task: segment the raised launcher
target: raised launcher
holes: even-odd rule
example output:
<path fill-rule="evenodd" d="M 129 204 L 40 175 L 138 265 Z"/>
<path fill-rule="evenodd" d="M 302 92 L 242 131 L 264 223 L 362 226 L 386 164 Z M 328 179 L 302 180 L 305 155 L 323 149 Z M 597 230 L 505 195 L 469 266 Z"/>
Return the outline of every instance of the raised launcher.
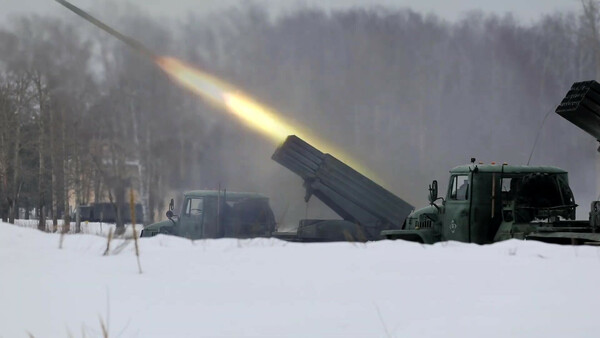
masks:
<path fill-rule="evenodd" d="M 600 141 L 600 84 L 595 81 L 575 82 L 563 100 L 556 109 L 556 113 L 577 126 Z"/>
<path fill-rule="evenodd" d="M 589 81 L 575 82 L 557 108 L 555 112 L 570 122 L 574 124 L 592 136 L 600 143 L 600 84 L 593 80 Z M 600 201 L 593 201 L 591 204 L 590 217 L 590 225 L 595 233 L 600 227 Z M 600 243 L 600 236 L 595 236 L 596 243 Z M 600 152 L 600 146 L 597 150 Z"/>
<path fill-rule="evenodd" d="M 306 190 L 305 201 L 314 195 L 340 216 L 343 220 L 329 220 L 307 219 L 301 220 L 297 232 L 293 234 L 278 233 L 274 235 L 283 239 L 295 241 L 362 241 L 383 239 L 380 234 L 382 230 L 401 229 L 404 221 L 409 213 L 414 209 L 411 205 L 329 154 L 320 151 L 295 135 L 290 135 L 286 140 L 273 154 L 272 159 L 298 175 L 303 179 Z"/>

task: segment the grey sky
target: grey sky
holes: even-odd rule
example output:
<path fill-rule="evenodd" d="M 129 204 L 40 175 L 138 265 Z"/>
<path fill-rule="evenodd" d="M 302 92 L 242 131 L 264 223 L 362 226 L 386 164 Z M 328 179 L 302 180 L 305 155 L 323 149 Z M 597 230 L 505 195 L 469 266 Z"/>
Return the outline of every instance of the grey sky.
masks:
<path fill-rule="evenodd" d="M 514 13 L 516 17 L 527 23 L 537 19 L 542 15 L 559 11 L 579 11 L 580 0 L 253 0 L 254 3 L 267 5 L 273 12 L 278 13 L 287 11 L 304 5 L 328 8 L 346 8 L 354 6 L 360 6 L 379 5 L 391 7 L 409 7 L 419 12 L 426 13 L 434 13 L 448 20 L 456 20 L 464 13 L 475 9 L 502 14 L 509 12 Z M 175 18 L 184 17 L 189 11 L 202 12 L 212 12 L 248 2 L 248 0 L 127 0 L 152 14 L 165 15 Z M 52 0 L 1 0 L 0 22 L 6 22 L 7 18 L 16 14 L 33 13 L 43 14 L 48 13 L 55 14 L 63 10 L 59 4 Z M 76 5 L 86 9 L 102 6 L 103 0 L 70 0 Z M 113 0 L 118 3 L 122 0 Z"/>

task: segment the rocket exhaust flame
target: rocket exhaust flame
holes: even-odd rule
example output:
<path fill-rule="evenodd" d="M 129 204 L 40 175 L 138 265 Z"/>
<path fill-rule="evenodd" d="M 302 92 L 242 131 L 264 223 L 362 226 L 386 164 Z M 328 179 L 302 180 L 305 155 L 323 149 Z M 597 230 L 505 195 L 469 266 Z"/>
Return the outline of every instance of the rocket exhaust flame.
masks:
<path fill-rule="evenodd" d="M 242 121 L 245 125 L 261 133 L 277 144 L 282 143 L 288 135 L 296 135 L 309 142 L 323 151 L 331 154 L 351 166 L 356 170 L 373 179 L 374 175 L 368 172 L 354 160 L 343 152 L 329 145 L 302 128 L 293 125 L 286 121 L 275 111 L 261 104 L 233 86 L 215 77 L 174 58 L 158 56 L 138 41 L 117 31 L 65 0 L 55 0 L 75 13 L 126 44 L 143 55 L 151 59 L 173 80 L 183 87 L 207 100 L 214 105 L 232 114 Z"/>
<path fill-rule="evenodd" d="M 156 62 L 164 72 L 168 74 L 171 78 L 185 88 L 202 97 L 240 119 L 246 126 L 259 132 L 278 144 L 283 142 L 288 135 L 296 135 L 308 141 L 323 151 L 330 153 L 367 176 L 367 171 L 346 154 L 316 137 L 309 132 L 297 126 L 293 126 L 273 110 L 261 104 L 234 87 L 198 69 L 188 65 L 181 61 L 170 57 L 157 57 Z"/>
<path fill-rule="evenodd" d="M 283 142 L 288 135 L 299 133 L 299 128 L 292 126 L 279 117 L 277 113 L 266 107 L 260 104 L 229 84 L 223 82 L 216 78 L 182 62 L 176 59 L 168 57 L 158 57 L 157 63 L 165 73 L 185 88 L 197 94 L 234 115 L 251 128 L 262 133 L 270 139 L 278 143 Z"/>

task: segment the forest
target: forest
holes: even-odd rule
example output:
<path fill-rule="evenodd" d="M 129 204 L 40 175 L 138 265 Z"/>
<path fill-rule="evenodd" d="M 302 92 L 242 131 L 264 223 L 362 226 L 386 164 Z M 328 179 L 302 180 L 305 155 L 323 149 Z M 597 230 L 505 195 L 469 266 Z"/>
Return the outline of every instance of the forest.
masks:
<path fill-rule="evenodd" d="M 90 11 L 116 28 L 146 44 L 158 54 L 177 57 L 234 85 L 293 121 L 348 151 L 376 173 L 386 188 L 418 207 L 426 203 L 427 185 L 434 177 L 443 182 L 450 168 L 468 162 L 471 156 L 483 161 L 556 165 L 569 171 L 575 197 L 584 208 L 598 193 L 596 140 L 552 113 L 573 82 L 600 78 L 600 7 L 596 1 L 585 0 L 579 13 L 554 13 L 528 25 L 512 17 L 470 12 L 454 23 L 406 9 L 395 10 L 378 7 L 328 11 L 314 8 L 304 8 L 274 17 L 258 5 L 246 5 L 210 15 L 191 14 L 178 22 L 150 16 L 138 8 L 111 3 Z M 152 63 L 69 12 L 62 16 L 16 16 L 0 28 L 0 217 L 11 223 L 18 217 L 39 219 L 39 230 L 46 230 L 46 220 L 69 222 L 74 206 L 105 201 L 118 206 L 128 202 L 130 190 L 135 190 L 136 200 L 143 205 L 145 225 L 161 218 L 169 199 L 184 190 L 224 187 L 232 190 L 261 192 L 269 195 L 280 223 L 293 223 L 294 216 L 305 212 L 301 180 L 269 159 L 276 146 L 232 117 L 176 85 Z"/>

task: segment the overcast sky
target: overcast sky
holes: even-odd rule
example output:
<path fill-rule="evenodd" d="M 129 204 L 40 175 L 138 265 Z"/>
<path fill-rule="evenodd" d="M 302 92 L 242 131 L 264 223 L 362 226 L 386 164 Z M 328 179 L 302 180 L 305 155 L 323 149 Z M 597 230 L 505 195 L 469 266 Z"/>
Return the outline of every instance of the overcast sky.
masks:
<path fill-rule="evenodd" d="M 253 0 L 254 3 L 267 5 L 273 12 L 277 13 L 305 5 L 329 8 L 346 8 L 356 6 L 368 6 L 374 4 L 391 7 L 408 7 L 423 13 L 434 13 L 448 20 L 455 20 L 468 11 L 476 9 L 502 14 L 510 12 L 526 23 L 536 20 L 542 15 L 559 11 L 579 11 L 580 0 Z M 201 12 L 212 12 L 248 2 L 247 0 L 127 0 L 152 14 L 167 15 L 174 18 L 183 17 L 190 11 Z M 53 0 L 0 0 L 0 22 L 5 23 L 7 18 L 16 14 L 33 13 L 41 14 L 46 13 L 55 14 L 64 9 Z M 84 9 L 89 9 L 102 5 L 103 0 L 69 0 Z M 125 2 L 126 0 L 112 0 L 116 2 Z"/>

